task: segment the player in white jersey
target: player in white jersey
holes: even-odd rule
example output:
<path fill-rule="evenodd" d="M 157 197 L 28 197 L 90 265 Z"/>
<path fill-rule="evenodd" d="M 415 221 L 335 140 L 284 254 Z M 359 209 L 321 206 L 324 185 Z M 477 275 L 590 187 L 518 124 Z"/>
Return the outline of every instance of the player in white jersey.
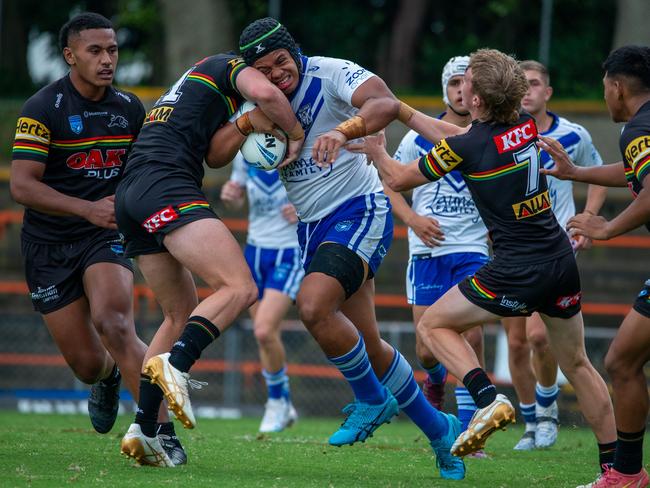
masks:
<path fill-rule="evenodd" d="M 258 301 L 249 308 L 252 318 L 262 366 L 262 374 L 266 382 L 268 399 L 265 406 L 265 412 L 259 428 L 259 432 L 278 432 L 293 424 L 298 417 L 290 399 L 289 378 L 287 374 L 286 355 L 280 332 L 281 322 L 295 298 L 304 273 L 300 260 L 300 251 L 296 234 L 297 218 L 293 205 L 289 203 L 277 170 L 263 171 L 247 164 L 239 152 L 234 160 L 231 177 L 222 187 L 221 200 L 229 206 L 241 207 L 247 197 L 249 210 L 247 243 L 244 254 L 258 289 Z"/>
<path fill-rule="evenodd" d="M 415 188 L 412 193 L 412 206 L 408 204 L 402 195 L 384 185 L 384 190 L 391 200 L 394 213 L 408 225 L 409 257 L 406 279 L 407 298 L 412 307 L 414 325 L 418 323 L 424 311 L 453 286 L 485 264 L 488 258 L 487 230 L 475 206 L 471 195 L 460 173 L 453 171 L 440 180 Z M 458 56 L 450 59 L 443 69 L 442 78 L 443 99 L 448 108 L 438 118 L 462 127 L 468 126 L 471 122 L 470 114 L 462 104 L 461 85 L 469 60 L 468 56 Z M 420 338 L 416 336 L 416 353 L 419 363 L 429 373 L 423 385 L 424 396 L 435 407 L 441 410 L 447 373 L 443 365 L 437 361 Z M 411 129 L 403 138 L 393 158 L 406 164 L 428 153 L 434 145 Z M 466 388 L 462 384 L 455 390 L 458 409 L 458 416 L 464 431 L 476 410 L 476 406 Z M 467 331 L 463 334 L 474 350 L 484 366 L 482 326 Z M 483 450 L 474 454 L 483 458 Z"/>
<path fill-rule="evenodd" d="M 525 434 L 515 446 L 514 450 L 527 450 L 552 446 L 557 440 L 558 408 L 556 400 L 559 392 L 557 381 L 557 362 L 550 349 L 545 326 L 538 313 L 536 313 L 529 317 L 513 317 L 502 320 L 508 339 L 509 364 L 511 376 L 519 401 L 520 409 L 525 421 Z M 536 61 L 529 60 L 520 62 L 529 83 L 529 89 L 522 101 L 522 107 L 534 117 L 540 134 L 554 139 L 561 143 L 576 165 L 586 167 L 602 165 L 602 160 L 585 128 L 547 110 L 547 103 L 552 95 L 548 70 L 544 65 Z M 562 228 L 566 228 L 567 221 L 575 215 L 572 181 L 546 176 L 554 214 Z M 584 212 L 597 215 L 606 197 L 606 188 L 589 184 Z M 582 236 L 577 236 L 571 240 L 575 251 L 589 248 L 592 241 Z M 540 161 L 544 168 L 553 168 L 555 164 L 545 151 L 540 152 Z"/>
<path fill-rule="evenodd" d="M 337 446 L 364 441 L 381 425 L 397 414 L 398 406 L 420 427 L 431 443 L 442 478 L 461 479 L 465 476 L 464 464 L 449 451 L 460 425 L 456 417 L 442 413 L 430 406 L 416 384 L 411 367 L 398 351 L 379 337 L 374 308 L 374 276 L 389 247 L 393 229 L 389 203 L 375 168 L 367 163 L 365 156 L 350 153 L 343 147 L 348 141 L 382 129 L 400 114 L 400 103 L 380 78 L 355 63 L 331 58 L 302 56 L 289 32 L 276 19 L 266 18 L 255 21 L 245 28 L 240 38 L 240 50 L 247 64 L 258 69 L 289 98 L 292 108 L 307 134 L 300 159 L 280 170 L 280 176 L 299 217 L 298 234 L 306 274 L 296 300 L 300 317 L 330 361 L 343 375 L 354 392 L 355 400 L 343 410 L 348 416 L 341 428 L 330 437 L 329 444 Z M 224 164 L 245 140 L 234 124 L 225 124 L 212 141 L 221 153 L 215 164 Z"/>

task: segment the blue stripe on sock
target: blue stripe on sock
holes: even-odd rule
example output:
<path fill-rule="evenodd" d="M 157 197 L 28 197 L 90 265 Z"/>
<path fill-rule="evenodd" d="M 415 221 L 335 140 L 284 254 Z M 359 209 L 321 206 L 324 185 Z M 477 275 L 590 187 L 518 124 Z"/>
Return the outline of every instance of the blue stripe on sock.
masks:
<path fill-rule="evenodd" d="M 544 387 L 537 383 L 536 386 L 535 395 L 537 404 L 545 408 L 550 406 L 557 398 L 559 394 L 559 389 L 557 384 L 550 387 Z"/>
<path fill-rule="evenodd" d="M 400 407 L 430 440 L 435 440 L 447 434 L 448 424 L 446 417 L 428 403 L 414 379 L 412 368 L 402 355 L 394 348 L 394 358 L 387 372 L 380 381 L 386 386 L 397 400 Z"/>
<path fill-rule="evenodd" d="M 286 374 L 286 365 L 278 371 L 274 373 L 272 373 L 262 369 L 262 374 L 265 380 L 267 388 L 268 399 L 279 399 L 283 397 L 283 392 L 287 383 L 288 385 L 288 378 Z"/>
<path fill-rule="evenodd" d="M 359 337 L 359 340 L 352 350 L 342 356 L 327 359 L 336 366 L 343 375 L 350 385 L 354 393 L 356 399 L 361 402 L 372 404 L 379 404 L 384 402 L 386 398 L 385 390 L 380 383 L 371 367 L 362 337 Z"/>
<path fill-rule="evenodd" d="M 458 413 L 458 418 L 461 423 L 462 430 L 466 430 L 473 415 L 477 408 L 468 390 L 464 387 L 457 387 L 455 391 Z"/>
<path fill-rule="evenodd" d="M 520 404 L 519 405 L 521 413 L 526 423 L 535 423 L 536 421 L 535 404 Z"/>

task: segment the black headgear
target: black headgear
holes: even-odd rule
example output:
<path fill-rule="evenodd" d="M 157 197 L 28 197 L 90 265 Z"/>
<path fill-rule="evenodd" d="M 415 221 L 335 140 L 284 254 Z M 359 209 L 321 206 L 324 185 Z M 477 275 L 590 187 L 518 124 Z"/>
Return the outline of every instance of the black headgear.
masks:
<path fill-rule="evenodd" d="M 275 19 L 267 17 L 255 21 L 250 24 L 243 30 L 239 40 L 239 46 L 240 52 L 246 63 L 250 66 L 258 59 L 275 50 L 284 48 L 288 51 L 296 63 L 299 70 L 301 69 L 301 63 L 300 52 L 296 43 L 291 35 L 285 27 Z"/>

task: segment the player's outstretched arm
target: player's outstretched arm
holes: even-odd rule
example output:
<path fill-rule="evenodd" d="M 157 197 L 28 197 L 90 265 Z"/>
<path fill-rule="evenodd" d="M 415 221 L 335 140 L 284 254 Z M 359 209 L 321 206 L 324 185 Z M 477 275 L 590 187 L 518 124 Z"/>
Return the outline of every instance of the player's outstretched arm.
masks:
<path fill-rule="evenodd" d="M 543 136 L 539 136 L 538 141 L 538 146 L 549 154 L 555 163 L 554 167 L 550 169 L 540 168 L 542 174 L 553 176 L 562 180 L 570 180 L 584 182 L 602 186 L 613 187 L 623 187 L 628 186 L 622 161 L 616 163 L 597 166 L 584 167 L 575 165 L 559 142 L 551 138 Z"/>
<path fill-rule="evenodd" d="M 36 161 L 24 160 L 14 160 L 11 165 L 10 182 L 10 190 L 12 198 L 19 204 L 51 215 L 68 216 L 77 216 L 83 218 L 100 227 L 117 229 L 114 207 L 114 196 L 109 196 L 96 201 L 89 201 L 66 195 L 41 182 L 45 169 L 45 164 Z"/>
<path fill-rule="evenodd" d="M 607 240 L 626 233 L 643 225 L 650 221 L 650 192 L 647 187 L 640 191 L 634 201 L 616 217 L 608 222 L 604 217 L 583 213 L 570 218 L 567 224 L 567 228 L 571 235 L 580 235 L 588 237 L 592 239 Z M 650 175 L 643 180 L 650 184 Z"/>
<path fill-rule="evenodd" d="M 317 138 L 312 149 L 312 157 L 318 166 L 331 165 L 337 158 L 341 147 L 349 141 L 379 131 L 385 127 L 398 116 L 399 102 L 382 79 L 376 76 L 372 76 L 362 83 L 352 94 L 351 105 L 359 109 L 357 114 Z"/>
<path fill-rule="evenodd" d="M 285 165 L 297 158 L 304 141 L 304 132 L 293 111 L 286 96 L 259 71 L 248 66 L 240 72 L 236 79 L 237 88 L 245 98 L 257 104 L 268 118 L 287 134 L 289 142 L 284 163 Z"/>
<path fill-rule="evenodd" d="M 376 136 L 367 136 L 361 141 L 346 145 L 346 149 L 352 152 L 365 153 L 378 169 L 385 184 L 389 186 L 392 190 L 399 192 L 408 190 L 429 182 L 419 169 L 417 160 L 405 165 L 391 158 L 385 149 L 385 136 L 382 132 Z"/>
<path fill-rule="evenodd" d="M 463 128 L 439 119 L 433 118 L 411 107 L 401 101 L 398 119 L 408 127 L 413 130 L 432 143 L 436 144 L 442 139 L 467 132 L 471 126 Z"/>

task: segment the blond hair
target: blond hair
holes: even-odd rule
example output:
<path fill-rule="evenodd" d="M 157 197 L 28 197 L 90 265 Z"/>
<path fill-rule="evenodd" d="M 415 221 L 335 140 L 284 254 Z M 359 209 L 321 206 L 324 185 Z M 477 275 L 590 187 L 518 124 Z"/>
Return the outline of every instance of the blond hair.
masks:
<path fill-rule="evenodd" d="M 522 69 L 514 58 L 494 49 L 481 49 L 471 54 L 468 69 L 472 68 L 472 84 L 473 92 L 480 97 L 485 105 L 485 114 L 489 121 L 511 124 L 518 120 L 521 101 L 528 89 L 528 82 Z"/>
<path fill-rule="evenodd" d="M 550 77 L 548 69 L 545 65 L 535 60 L 526 60 L 519 62 L 520 67 L 525 71 L 537 71 L 543 78 L 546 85 L 550 87 Z"/>

